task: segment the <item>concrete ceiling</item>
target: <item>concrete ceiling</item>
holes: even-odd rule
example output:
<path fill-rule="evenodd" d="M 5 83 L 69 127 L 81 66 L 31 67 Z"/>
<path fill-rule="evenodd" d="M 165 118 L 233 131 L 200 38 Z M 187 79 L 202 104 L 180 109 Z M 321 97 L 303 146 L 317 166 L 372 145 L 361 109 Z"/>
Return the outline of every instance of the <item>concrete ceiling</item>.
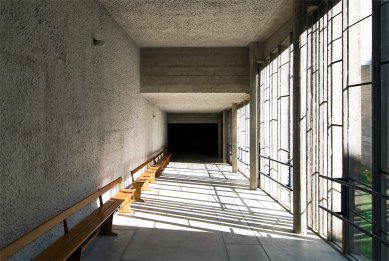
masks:
<path fill-rule="evenodd" d="M 99 0 L 111 15 L 123 28 L 140 47 L 209 47 L 246 46 L 253 41 L 264 41 L 277 29 L 292 16 L 292 0 L 190 0 L 186 1 L 180 0 Z"/>
<path fill-rule="evenodd" d="M 164 111 L 170 113 L 213 113 L 220 112 L 226 109 L 231 108 L 232 103 L 240 103 L 244 101 L 249 99 L 249 94 L 239 93 L 142 93 L 143 96 L 152 103 Z"/>

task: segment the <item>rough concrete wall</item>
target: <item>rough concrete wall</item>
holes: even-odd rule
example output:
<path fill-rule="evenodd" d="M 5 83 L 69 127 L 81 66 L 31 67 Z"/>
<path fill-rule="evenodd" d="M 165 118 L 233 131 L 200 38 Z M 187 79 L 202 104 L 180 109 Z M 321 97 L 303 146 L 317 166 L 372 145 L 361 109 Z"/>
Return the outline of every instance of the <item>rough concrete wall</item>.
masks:
<path fill-rule="evenodd" d="M 240 93 L 249 93 L 249 65 L 248 48 L 240 48 L 141 48 L 141 71 L 142 77 L 141 92 L 144 93 Z"/>
<path fill-rule="evenodd" d="M 24 1 L 0 0 L 0 167 L 1 178 L 0 187 L 0 245 L 3 246 L 117 177 L 121 176 L 166 144 L 166 115 L 151 104 L 140 95 L 140 56 L 139 49 L 128 36 L 112 19 L 101 5 L 92 0 L 52 1 Z M 32 258 L 63 232 L 60 226 L 17 254 L 14 258 Z M 94 47 L 93 36 L 103 39 L 106 45 Z M 86 210 L 78 216 L 85 215 Z"/>
<path fill-rule="evenodd" d="M 170 123 L 213 123 L 218 124 L 220 115 L 217 113 L 168 113 L 167 116 L 167 122 Z"/>

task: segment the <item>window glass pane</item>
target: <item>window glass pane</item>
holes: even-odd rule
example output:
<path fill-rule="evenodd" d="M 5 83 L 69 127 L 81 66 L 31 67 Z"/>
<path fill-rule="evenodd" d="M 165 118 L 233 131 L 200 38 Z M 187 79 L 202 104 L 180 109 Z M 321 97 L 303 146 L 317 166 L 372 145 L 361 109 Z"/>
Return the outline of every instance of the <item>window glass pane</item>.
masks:
<path fill-rule="evenodd" d="M 349 0 L 348 3 L 349 4 L 348 9 L 349 21 L 349 25 L 351 25 L 372 14 L 372 1 L 362 0 Z"/>
<path fill-rule="evenodd" d="M 356 87 L 349 88 L 349 127 L 348 125 L 349 133 L 349 173 L 351 177 L 364 183 L 370 185 L 372 184 L 372 119 L 371 96 L 371 85 L 365 85 Z"/>
<path fill-rule="evenodd" d="M 332 62 L 337 61 L 342 59 L 342 39 L 337 39 L 339 40 L 335 40 L 332 44 Z"/>
<path fill-rule="evenodd" d="M 369 193 L 355 189 L 350 189 L 353 196 L 352 199 L 350 213 L 350 218 L 356 226 L 368 232 L 372 233 L 372 195 Z M 362 256 L 371 260 L 372 256 L 372 242 L 371 237 L 367 235 L 360 230 L 352 226 L 352 232 L 353 238 L 352 251 L 355 255 Z M 361 186 L 359 183 L 352 182 L 353 185 L 357 185 Z"/>
<path fill-rule="evenodd" d="M 249 109 L 250 103 L 242 106 L 238 109 L 237 114 L 237 128 L 238 134 L 237 138 L 238 146 L 238 171 L 240 172 L 248 178 L 249 178 L 250 174 L 249 169 L 250 164 L 249 157 L 250 152 L 249 141 L 250 134 L 249 133 L 249 122 L 250 120 Z"/>
<path fill-rule="evenodd" d="M 333 40 L 338 38 L 342 36 L 342 15 L 338 15 L 332 18 L 332 38 Z"/>
<path fill-rule="evenodd" d="M 332 9 L 332 15 L 334 16 L 340 13 L 341 11 L 342 13 L 342 4 L 340 0 L 339 3 L 336 4 Z"/>
<path fill-rule="evenodd" d="M 356 24 L 349 29 L 349 52 L 348 56 L 349 60 L 349 73 L 348 84 L 352 85 L 369 82 L 371 81 L 371 70 L 372 48 L 371 46 L 372 42 L 371 17 Z"/>
<path fill-rule="evenodd" d="M 330 132 L 330 137 L 329 137 L 331 141 L 330 146 L 331 146 L 329 149 L 332 157 L 331 160 L 332 171 L 331 176 L 334 178 L 340 178 L 342 177 L 343 161 L 343 157 L 342 132 L 342 128 L 340 127 L 333 127 L 329 130 Z"/>
<path fill-rule="evenodd" d="M 353 239 L 352 249 L 353 255 L 362 260 L 366 260 L 366 258 L 371 261 L 372 257 L 372 238 L 354 227 L 351 227 L 351 231 L 353 236 L 352 241 Z"/>
<path fill-rule="evenodd" d="M 291 73 L 292 68 L 290 60 L 292 47 L 288 47 L 280 53 L 275 52 L 271 55 L 272 61 L 261 70 L 260 97 L 260 118 L 259 122 L 260 126 L 259 132 L 260 142 L 260 152 L 259 169 L 262 176 L 260 183 L 262 188 L 286 208 L 292 209 L 292 192 L 286 188 L 277 183 L 278 182 L 286 186 L 291 187 L 291 167 L 288 166 L 291 155 L 291 144 L 292 140 L 291 131 L 291 80 L 292 82 Z"/>
<path fill-rule="evenodd" d="M 352 205 L 353 205 L 353 210 L 352 208 L 354 223 L 356 224 L 362 228 L 369 232 L 372 232 L 372 195 L 369 193 L 355 189 L 353 192 L 354 197 Z M 364 186 L 362 185 L 361 185 L 356 182 L 351 182 L 351 184 L 359 186 Z"/>
<path fill-rule="evenodd" d="M 342 92 L 342 63 L 336 63 L 332 65 L 331 71 L 332 77 L 330 98 L 331 100 L 331 124 L 342 125 Z"/>
<path fill-rule="evenodd" d="M 342 232 L 343 234 L 343 229 L 342 224 L 343 224 L 342 220 L 334 216 L 330 216 L 331 224 L 331 230 L 329 231 L 330 239 L 339 246 L 341 247 L 343 244 L 342 239 L 343 237 Z"/>

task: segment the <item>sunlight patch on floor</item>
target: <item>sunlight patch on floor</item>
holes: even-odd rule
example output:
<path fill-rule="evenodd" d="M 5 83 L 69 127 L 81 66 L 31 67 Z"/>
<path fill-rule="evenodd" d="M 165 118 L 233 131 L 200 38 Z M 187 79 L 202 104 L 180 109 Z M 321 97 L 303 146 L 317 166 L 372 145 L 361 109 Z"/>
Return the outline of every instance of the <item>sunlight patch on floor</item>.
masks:
<path fill-rule="evenodd" d="M 345 260 L 339 254 L 313 233 L 303 236 L 292 234 L 292 215 L 261 190 L 249 190 L 249 180 L 240 173 L 232 173 L 230 165 L 219 163 L 185 163 L 171 162 L 154 184 L 150 184 L 150 191 L 141 192 L 145 202 L 135 202 L 131 204 L 132 213 L 115 215 L 113 222 L 115 232 L 119 233 L 119 238 L 127 243 L 112 244 L 118 240 L 99 237 L 83 257 L 83 259 L 90 260 L 107 258 L 121 260 L 243 260 L 272 260 Z M 115 253 L 108 256 L 103 250 L 104 244 L 109 246 Z M 315 249 L 315 253 L 307 255 L 311 249 Z"/>

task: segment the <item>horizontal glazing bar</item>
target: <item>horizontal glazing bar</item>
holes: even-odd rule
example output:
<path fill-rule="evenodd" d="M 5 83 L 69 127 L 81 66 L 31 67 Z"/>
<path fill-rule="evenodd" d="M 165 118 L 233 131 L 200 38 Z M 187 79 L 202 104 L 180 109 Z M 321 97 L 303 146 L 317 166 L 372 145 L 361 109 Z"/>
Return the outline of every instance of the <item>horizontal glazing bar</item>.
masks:
<path fill-rule="evenodd" d="M 365 192 L 386 200 L 389 200 L 389 196 L 385 195 L 363 187 L 352 184 L 351 184 L 345 180 L 347 179 L 342 178 L 342 179 L 328 177 L 323 175 L 319 175 L 320 178 L 322 178 L 338 183 L 355 189 L 358 190 Z"/>
<path fill-rule="evenodd" d="M 360 21 L 357 21 L 354 23 L 350 25 L 343 30 L 343 34 L 345 32 L 355 25 L 373 16 L 371 15 L 369 15 L 365 17 L 364 18 L 359 20 Z"/>
<path fill-rule="evenodd" d="M 363 82 L 365 83 L 361 83 L 350 85 L 349 85 L 345 88 L 342 90 L 347 90 L 349 88 L 357 87 L 361 87 L 366 85 L 370 85 L 373 83 L 371 82 Z"/>
<path fill-rule="evenodd" d="M 238 157 L 238 161 L 246 166 L 250 166 L 250 164 L 246 163 L 240 159 Z"/>
<path fill-rule="evenodd" d="M 273 159 L 272 158 L 260 155 L 259 155 L 261 158 L 268 159 L 268 160 L 276 162 L 290 167 L 293 167 L 293 165 L 289 163 L 286 163 Z M 293 160 L 291 159 L 288 161 L 290 162 Z"/>
<path fill-rule="evenodd" d="M 294 190 L 290 187 L 281 183 L 270 176 L 259 171 L 258 173 L 263 176 L 268 178 L 274 182 L 280 185 L 286 189 L 290 191 L 292 191 Z"/>
<path fill-rule="evenodd" d="M 241 151 L 248 153 L 251 152 L 249 150 L 245 150 L 240 147 L 239 146 L 238 150 Z"/>
<path fill-rule="evenodd" d="M 319 205 L 319 209 L 320 208 L 332 215 L 346 222 L 362 232 L 370 236 L 379 241 L 383 244 L 387 246 L 389 246 L 389 242 L 382 238 L 377 236 L 366 230 L 357 225 L 353 222 L 334 212 L 324 207 Z"/>

